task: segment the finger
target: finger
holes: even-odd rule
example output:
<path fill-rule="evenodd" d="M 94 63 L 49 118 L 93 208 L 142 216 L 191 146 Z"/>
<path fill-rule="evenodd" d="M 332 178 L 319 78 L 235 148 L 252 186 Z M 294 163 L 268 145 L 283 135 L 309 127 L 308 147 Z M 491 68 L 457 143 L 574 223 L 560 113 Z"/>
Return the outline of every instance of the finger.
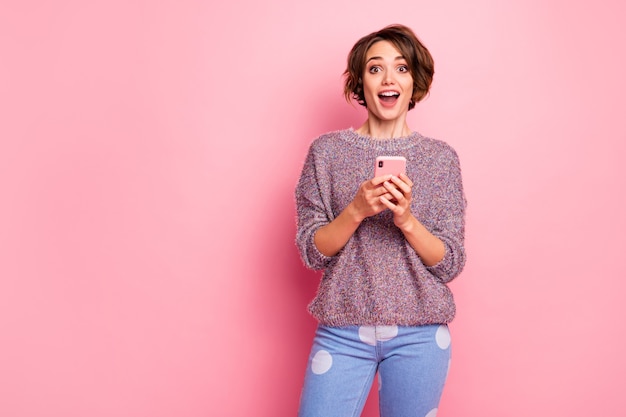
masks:
<path fill-rule="evenodd" d="M 384 194 L 388 193 L 388 191 L 384 185 L 384 182 L 373 188 L 367 191 L 368 195 L 373 198 L 377 198 Z"/>
<path fill-rule="evenodd" d="M 399 181 L 402 183 L 406 184 L 409 188 L 413 187 L 414 184 L 412 180 L 405 174 L 401 174 L 397 177 L 392 178 L 392 182 L 394 179 L 394 178 L 398 181 L 393 181 L 395 182 Z"/>
<path fill-rule="evenodd" d="M 404 182 L 410 187 L 412 188 L 414 184 L 413 182 L 406 174 L 402 173 L 400 175 L 400 179 Z"/>
<path fill-rule="evenodd" d="M 394 211 L 397 207 L 397 206 L 393 201 L 389 199 L 384 196 L 381 196 L 379 200 L 383 203 L 382 204 L 392 211 Z"/>
<path fill-rule="evenodd" d="M 409 177 L 405 178 L 410 182 L 408 183 L 404 181 L 400 178 L 395 176 L 391 178 L 391 182 L 404 193 L 410 193 L 412 184 L 408 178 Z"/>
<path fill-rule="evenodd" d="M 385 182 L 384 185 L 385 189 L 391 194 L 398 200 L 402 198 L 404 198 L 404 190 L 399 189 L 398 187 L 403 187 L 407 189 L 408 191 L 406 192 L 410 192 L 410 188 L 405 184 L 393 184 L 389 182 Z"/>
<path fill-rule="evenodd" d="M 381 185 L 383 182 L 388 181 L 391 179 L 392 175 L 388 174 L 389 175 L 378 176 L 380 177 L 375 177 L 369 182 L 375 187 Z"/>
<path fill-rule="evenodd" d="M 375 206 L 375 205 L 380 204 L 380 197 L 384 197 L 392 201 L 395 197 L 382 185 L 375 189 L 367 192 L 366 195 L 366 201 L 368 201 L 368 204 Z"/>
<path fill-rule="evenodd" d="M 379 197 L 384 198 L 387 200 L 391 201 L 395 199 L 395 198 L 391 193 L 387 192 Z"/>

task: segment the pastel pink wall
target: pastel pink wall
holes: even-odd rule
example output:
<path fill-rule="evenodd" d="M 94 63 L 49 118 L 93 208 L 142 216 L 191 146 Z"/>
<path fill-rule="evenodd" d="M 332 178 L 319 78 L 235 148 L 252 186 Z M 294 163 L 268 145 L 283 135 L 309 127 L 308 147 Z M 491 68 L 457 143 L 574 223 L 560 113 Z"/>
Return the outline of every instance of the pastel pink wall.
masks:
<path fill-rule="evenodd" d="M 454 340 L 453 365 L 438 416 L 620 416 L 626 408 L 622 387 L 625 372 L 626 212 L 626 129 L 624 117 L 626 35 L 623 2 L 541 1 L 363 1 L 354 3 L 320 0 L 304 4 L 281 0 L 214 3 L 197 1 L 4 1 L 0 11 L 0 415 L 16 417 L 294 416 L 315 322 L 305 313 L 319 276 L 303 268 L 295 248 L 293 188 L 310 141 L 325 131 L 361 124 L 365 113 L 344 103 L 340 93 L 345 56 L 358 37 L 394 21 L 412 25 L 436 59 L 436 77 L 430 97 L 409 115 L 411 128 L 450 142 L 460 154 L 469 206 L 467 216 L 468 263 L 464 274 L 452 284 L 458 303 L 458 317 L 451 326 Z M 368 402 L 365 416 L 376 416 L 375 401 Z"/>

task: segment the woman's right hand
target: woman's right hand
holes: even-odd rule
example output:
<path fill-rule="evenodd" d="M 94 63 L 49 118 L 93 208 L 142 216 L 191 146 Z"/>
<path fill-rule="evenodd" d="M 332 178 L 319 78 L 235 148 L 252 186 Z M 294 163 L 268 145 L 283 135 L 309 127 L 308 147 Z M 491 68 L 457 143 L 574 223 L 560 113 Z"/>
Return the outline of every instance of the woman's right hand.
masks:
<path fill-rule="evenodd" d="M 390 180 L 392 176 L 390 175 L 384 175 L 366 181 L 361 184 L 352 202 L 351 202 L 353 214 L 359 222 L 368 217 L 373 216 L 387 209 L 387 206 L 381 201 L 380 197 L 383 196 L 392 201 L 393 197 L 383 185 L 384 182 Z"/>
<path fill-rule="evenodd" d="M 362 183 L 352 201 L 334 220 L 318 229 L 314 236 L 314 241 L 317 248 L 322 254 L 329 257 L 337 254 L 345 245 L 365 218 L 375 215 L 388 208 L 381 200 L 380 196 L 386 196 L 387 199 L 392 200 L 393 196 L 384 187 L 382 183 L 391 179 L 391 175 L 386 175 L 371 179 Z"/>

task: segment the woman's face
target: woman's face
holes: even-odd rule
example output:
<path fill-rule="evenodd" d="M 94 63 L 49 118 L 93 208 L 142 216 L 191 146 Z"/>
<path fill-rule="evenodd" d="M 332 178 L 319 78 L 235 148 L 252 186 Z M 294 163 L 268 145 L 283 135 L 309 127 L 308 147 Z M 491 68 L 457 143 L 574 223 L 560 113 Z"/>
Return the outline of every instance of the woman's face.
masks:
<path fill-rule="evenodd" d="M 372 45 L 365 55 L 366 62 L 364 72 L 362 77 L 364 97 L 370 117 L 374 117 L 382 121 L 391 121 L 406 116 L 413 92 L 413 80 L 406 61 L 391 42 L 383 40 Z"/>

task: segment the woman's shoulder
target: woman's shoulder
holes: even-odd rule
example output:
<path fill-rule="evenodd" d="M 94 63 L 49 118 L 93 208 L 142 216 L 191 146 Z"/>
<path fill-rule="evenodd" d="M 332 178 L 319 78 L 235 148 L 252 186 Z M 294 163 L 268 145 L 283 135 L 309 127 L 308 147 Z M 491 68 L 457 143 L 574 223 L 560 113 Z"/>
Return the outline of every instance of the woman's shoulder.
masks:
<path fill-rule="evenodd" d="M 334 150 L 337 146 L 341 146 L 343 139 L 349 131 L 347 128 L 343 130 L 330 131 L 320 135 L 313 140 L 310 145 L 310 152 L 321 153 L 330 152 Z"/>
<path fill-rule="evenodd" d="M 418 140 L 422 152 L 428 153 L 434 155 L 447 156 L 456 160 L 458 157 L 456 150 L 447 142 L 443 140 L 425 136 L 419 135 Z"/>
<path fill-rule="evenodd" d="M 349 129 L 344 129 L 340 130 L 330 131 L 320 135 L 312 141 L 314 145 L 321 146 L 328 145 L 336 143 L 350 131 Z"/>

